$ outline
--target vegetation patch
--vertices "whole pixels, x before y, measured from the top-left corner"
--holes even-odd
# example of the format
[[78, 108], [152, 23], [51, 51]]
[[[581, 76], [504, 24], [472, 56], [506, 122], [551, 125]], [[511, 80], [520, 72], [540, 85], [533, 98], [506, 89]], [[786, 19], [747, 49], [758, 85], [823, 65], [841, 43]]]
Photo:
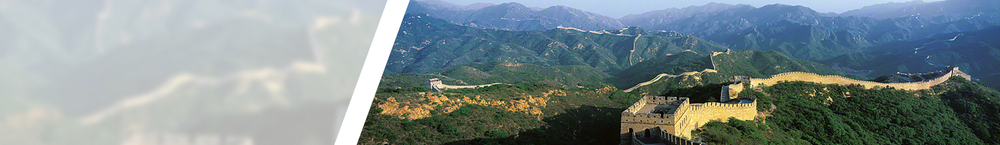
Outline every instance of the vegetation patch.
[[[459, 89], [440, 92], [386, 91], [377, 93], [364, 128], [359, 144], [404, 143], [457, 144], [617, 144], [617, 125], [622, 110], [640, 98], [634, 94], [625, 93], [610, 86], [595, 88], [563, 88], [541, 83], [520, 83], [522, 84], [497, 85], [474, 89]], [[414, 108], [430, 108], [421, 113], [415, 111], [399, 113], [404, 108], [414, 110]], [[528, 107], [519, 106], [520, 102], [524, 102]], [[394, 103], [395, 107], [385, 107]], [[565, 134], [578, 134], [571, 137]], [[537, 113], [533, 113], [532, 109], [537, 109]]]
[[[880, 88], [866, 89], [859, 85], [830, 85], [807, 82], [784, 82], [763, 88], [763, 92], [752, 92], [761, 104], [774, 104], [777, 108], [757, 108], [774, 110], [765, 120], [757, 120], [762, 123], [735, 122], [731, 120], [727, 123], [710, 123], [695, 132], [699, 137], [711, 143], [734, 143], [745, 142], [744, 138], [755, 138], [764, 140], [749, 143], [769, 144], [781, 142], [790, 138], [796, 140], [788, 143], [796, 144], [797, 140], [803, 140], [813, 144], [980, 144], [992, 142], [996, 138], [991, 136], [995, 128], [976, 126], [974, 125], [997, 123], [989, 118], [990, 109], [969, 109], [974, 111], [961, 111], [960, 106], [976, 106], [971, 104], [980, 104], [997, 106], [993, 100], [1000, 99], [996, 94], [982, 89], [986, 87], [965, 84], [976, 84], [954, 78], [947, 84], [930, 91], [908, 91], [891, 88]], [[952, 101], [947, 98], [965, 98]], [[959, 89], [944, 89], [948, 86]], [[945, 92], [937, 94], [932, 92]]]

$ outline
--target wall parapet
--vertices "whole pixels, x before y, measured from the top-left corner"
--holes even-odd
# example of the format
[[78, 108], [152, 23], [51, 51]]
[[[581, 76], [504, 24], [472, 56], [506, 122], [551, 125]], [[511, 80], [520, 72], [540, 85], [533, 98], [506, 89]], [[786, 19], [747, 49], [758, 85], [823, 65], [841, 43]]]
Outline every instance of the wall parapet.
[[748, 103], [727, 103], [711, 102], [707, 102], [700, 105], [691, 109], [691, 111], [700, 111], [704, 109], [721, 109], [728, 110], [749, 109], [756, 109], [757, 102], [758, 101], [754, 100], [752, 102]]

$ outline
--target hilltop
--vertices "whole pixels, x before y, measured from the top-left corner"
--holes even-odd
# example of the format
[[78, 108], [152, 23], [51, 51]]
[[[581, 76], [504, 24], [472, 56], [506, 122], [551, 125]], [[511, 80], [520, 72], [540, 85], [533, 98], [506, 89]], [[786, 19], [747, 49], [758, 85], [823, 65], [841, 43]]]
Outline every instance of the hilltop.
[[728, 75], [734, 76], [738, 75], [754, 77], [756, 78], [765, 77], [781, 73], [794, 71], [815, 73], [825, 75], [838, 75], [856, 78], [863, 78], [860, 76], [852, 76], [836, 70], [826, 65], [820, 63], [804, 60], [794, 59], [776, 51], [729, 51], [725, 52], [719, 52], [713, 53], [711, 58], [715, 65], [715, 69], [721, 73]]
[[615, 75], [615, 86], [621, 89], [629, 88], [641, 82], [644, 82], [649, 80], [660, 74], [680, 74], [685, 72], [698, 71], [706, 69], [714, 69], [711, 62], [710, 57], [708, 57], [691, 52], [684, 52], [678, 54], [667, 56], [658, 57], [645, 61], [639, 63], [620, 72]]

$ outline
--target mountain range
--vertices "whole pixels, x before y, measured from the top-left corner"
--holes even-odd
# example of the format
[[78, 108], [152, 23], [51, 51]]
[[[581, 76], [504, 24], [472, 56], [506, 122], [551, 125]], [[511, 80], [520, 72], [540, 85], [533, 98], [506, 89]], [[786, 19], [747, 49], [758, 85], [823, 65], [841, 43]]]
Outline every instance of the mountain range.
[[524, 63], [546, 66], [580, 65], [592, 67], [601, 71], [616, 72], [647, 59], [675, 54], [686, 51], [691, 51], [704, 54], [714, 51], [725, 51], [724, 47], [693, 36], [675, 32], [649, 31], [636, 27], [629, 27], [619, 30], [589, 31], [571, 28], [559, 28], [541, 31], [513, 31], [489, 29], [482, 29], [454, 24], [425, 14], [409, 14], [405, 16], [385, 69], [385, 73], [426, 73], [436, 69], [471, 63], [505, 62]]
[[422, 13], [457, 23], [474, 27], [507, 30], [545, 30], [560, 27], [573, 27], [588, 30], [618, 29], [625, 26], [616, 19], [598, 14], [564, 6], [554, 6], [543, 9], [531, 8], [519, 3], [506, 3], [495, 5], [472, 5], [463, 7], [440, 1], [433, 1], [421, 2], [411, 1], [407, 9], [407, 13]]
[[748, 5], [738, 5], [711, 3], [701, 6], [692, 6], [678, 9], [673, 8], [629, 15], [616, 19], [563, 6], [554, 6], [538, 11], [516, 3], [507, 3], [479, 8], [458, 9], [439, 1], [433, 3], [427, 2], [413, 1], [406, 13], [424, 13], [459, 24], [480, 28], [511, 30], [545, 30], [560, 27], [572, 27], [584, 30], [596, 30], [617, 29], [629, 26], [637, 26], [650, 30], [676, 31], [693, 35], [738, 50], [774, 50], [799, 59], [822, 60], [853, 52], [860, 52], [876, 45], [899, 41], [922, 39], [938, 34], [979, 30], [1000, 24], [998, 2], [982, 0], [948, 0], [928, 3], [917, 1], [906, 3], [890, 3], [871, 6], [835, 15], [819, 13], [807, 7], [778, 4], [766, 5], [758, 8]]
[[[997, 117], [1000, 95], [994, 88], [1000, 87], [998, 74], [1000, 29], [993, 18], [997, 11], [993, 1], [948, 0], [939, 2], [890, 3], [871, 6], [845, 13], [819, 13], [807, 7], [775, 4], [760, 7], [714, 3], [701, 6], [665, 9], [613, 19], [567, 7], [531, 8], [517, 3], [481, 4], [462, 6], [440, 1], [413, 1], [403, 19], [359, 141], [363, 144], [425, 143], [432, 144], [621, 144], [620, 114], [643, 96], [671, 96], [688, 97], [690, 103], [719, 102], [721, 90], [741, 76], [764, 78], [788, 72], [802, 72], [876, 81], [903, 76], [892, 74], [933, 72], [956, 66], [973, 77], [972, 81], [954, 75], [944, 82], [921, 90], [904, 90], [893, 87], [827, 84], [797, 81], [783, 81], [767, 85], [745, 85], [738, 96], [755, 99], [757, 117], [752, 120], [731, 119], [726, 122], [712, 121], [699, 126], [690, 140], [713, 144], [993, 144], [1000, 142]], [[448, 85], [485, 85], [473, 88], [447, 89], [433, 92], [426, 86], [433, 77]]]
[[[919, 72], [927, 69], [886, 69], [874, 70], [871, 63], [845, 62], [843, 58], [880, 56], [883, 60], [896, 58], [883, 54], [894, 45], [915, 43], [940, 36], [979, 31], [1000, 25], [1000, 5], [995, 1], [973, 0], [947, 0], [935, 2], [916, 1], [904, 3], [890, 3], [874, 5], [839, 14], [819, 13], [807, 7], [778, 4], [766, 5], [761, 7], [717, 3], [681, 8], [672, 8], [629, 15], [616, 19], [563, 6], [555, 6], [547, 8], [531, 8], [517, 3], [491, 4], [478, 4], [467, 6], [460, 6], [441, 1], [411, 1], [401, 33], [386, 71], [390, 73], [424, 73], [430, 70], [472, 62], [482, 63], [511, 60], [544, 66], [585, 65], [613, 74], [639, 62], [689, 49], [703, 56], [707, 51], [736, 50], [772, 50], [793, 58], [821, 62], [844, 72], [862, 77], [871, 77], [892, 74], [896, 72]], [[656, 51], [642, 51], [642, 41], [646, 40], [668, 45], [684, 44], [653, 37], [649, 33], [672, 36], [681, 36], [699, 44], [710, 43], [707, 47], [673, 48], [665, 51], [652, 47], [647, 49]], [[442, 31], [411, 25], [415, 14], [442, 20], [434, 23], [453, 28], [444, 33], [420, 33], [426, 31]], [[544, 42], [557, 42], [568, 47], [580, 44], [602, 49], [578, 51], [557, 45], [553, 47]], [[582, 35], [584, 37], [554, 37], [559, 30]], [[493, 50], [505, 50], [506, 54], [490, 53], [473, 53], [472, 49]], [[938, 67], [950, 65], [961, 66], [957, 61], [940, 62]], [[458, 47], [445, 47], [442, 40], [454, 40], [451, 45], [463, 44]], [[475, 39], [484, 40], [485, 44], [464, 42]], [[641, 31], [643, 35], [623, 33], [625, 31]], [[629, 37], [637, 37], [632, 44], [627, 43]], [[462, 48], [455, 51], [440, 51], [441, 48], [453, 49]], [[990, 74], [970, 70], [970, 74]], [[436, 48], [429, 50], [419, 50], [425, 47]], [[865, 64], [870, 66], [846, 65], [850, 64]], [[948, 49], [938, 51], [960, 51]], [[492, 41], [504, 42], [498, 45]], [[406, 36], [414, 35], [420, 38]]]
[[836, 57], [822, 62], [829, 65], [866, 71], [874, 75], [880, 75], [893, 74], [897, 72], [923, 72], [942, 69], [948, 66], [958, 66], [962, 71], [971, 75], [987, 85], [993, 87], [1000, 87], [1000, 69], [1000, 65], [995, 64], [1000, 61], [1000, 42], [995, 41], [1000, 39], [1000, 27], [994, 27], [976, 31], [942, 34], [928, 38], [910, 41], [903, 41], [874, 46], [872, 51], [861, 53], [854, 53]]
[[868, 6], [858, 9], [852, 10], [839, 14], [841, 16], [847, 16], [870, 17], [878, 19], [885, 19], [912, 16], [935, 17], [940, 17], [938, 16], [957, 18], [982, 17], [988, 17], [993, 18], [997, 17], [998, 6], [1000, 6], [1000, 2], [985, 0], [951, 0], [935, 2], [924, 2], [921, 0], [914, 0], [914, 1], [898, 3], [893, 2]]

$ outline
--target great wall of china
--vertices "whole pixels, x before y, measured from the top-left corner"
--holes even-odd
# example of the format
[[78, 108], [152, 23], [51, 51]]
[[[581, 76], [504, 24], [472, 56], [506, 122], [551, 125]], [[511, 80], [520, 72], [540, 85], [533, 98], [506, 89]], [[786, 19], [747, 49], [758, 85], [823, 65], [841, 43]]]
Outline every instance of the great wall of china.
[[698, 73], [707, 73], [709, 72], [716, 73], [717, 71], [713, 69], [706, 69], [704, 70], [699, 72], [695, 71], [682, 73], [678, 75], [673, 75], [664, 73], [658, 75], [652, 79], [648, 81], [640, 83], [628, 89], [624, 90], [624, 92], [630, 92], [635, 89], [640, 87], [645, 86], [660, 80], [661, 78], [665, 77], [670, 78], [682, 76], [687, 75], [694, 75]]
[[726, 103], [716, 102], [696, 103], [694, 104], [690, 103], [688, 98], [684, 97], [645, 96], [628, 108], [622, 112], [621, 123], [621, 144], [632, 144], [637, 145], [651, 143], [694, 144], [702, 144], [702, 143], [690, 140], [691, 136], [690, 132], [696, 129], [702, 125], [712, 120], [718, 120], [723, 121], [731, 117], [743, 120], [753, 120], [757, 113], [757, 103], [755, 98], [738, 98], [734, 95], [728, 95], [732, 92], [733, 88], [742, 89], [742, 87], [732, 87], [735, 86], [742, 86], [745, 81], [737, 79], [737, 83], [723, 87], [722, 96], [733, 96], [725, 100], [731, 100]]
[[504, 84], [502, 83], [496, 83], [480, 85], [451, 85], [443, 84], [438, 78], [428, 79], [428, 84], [431, 89], [437, 92], [442, 92], [443, 90], [452, 89], [464, 89], [469, 88], [467, 89], [472, 89], [490, 86], [500, 84]]
[[[942, 83], [952, 76], [960, 76], [970, 81], [972, 77], [960, 71], [957, 67], [951, 67], [948, 69], [930, 73], [945, 73], [945, 74], [930, 80], [917, 82], [889, 83], [885, 83], [857, 80], [835, 75], [821, 75], [813, 73], [801, 72], [788, 72], [775, 75], [765, 79], [759, 78], [754, 78], [749, 81], [754, 83], [750, 84], [751, 87], [760, 87], [772, 85], [782, 81], [802, 81], [826, 84], [837, 84], [841, 85], [858, 84], [865, 86], [867, 88], [872, 88], [876, 86], [883, 87], [890, 87], [907, 90], [916, 90], [927, 89], [935, 85]], [[668, 77], [669, 78], [695, 74], [700, 72], [686, 72], [678, 75], [665, 74], [660, 74], [648, 81], [640, 83], [628, 89], [624, 90], [624, 92], [629, 92], [640, 87], [648, 85], [660, 80], [664, 77]], [[716, 66], [714, 56], [721, 54], [727, 54], [731, 52], [728, 50], [724, 52], [714, 52], [709, 56], [713, 67], [712, 69], [705, 69], [699, 73], [714, 72], [718, 72]], [[738, 94], [740, 89], [732, 89], [734, 90], [732, 94]], [[915, 75], [910, 73], [897, 73], [904, 75]], [[742, 88], [742, 86], [729, 86], [732, 87], [738, 87]]]
[[867, 88], [872, 88], [877, 86], [882, 87], [892, 87], [897, 89], [912, 90], [919, 90], [926, 89], [946, 81], [953, 76], [960, 76], [966, 79], [971, 79], [971, 77], [958, 69], [958, 67], [950, 67], [950, 69], [938, 71], [945, 74], [930, 80], [917, 82], [886, 83], [856, 80], [835, 75], [819, 75], [814, 73], [796, 72], [788, 72], [774, 75], [769, 78], [765, 79], [752, 78], [750, 82], [754, 82], [749, 86], [754, 87], [758, 87], [759, 85], [768, 86], [775, 84], [782, 81], [800, 81], [813, 82], [827, 84], [837, 84], [841, 85], [858, 84], [865, 86]]
[[[819, 83], [844, 85], [859, 84], [866, 88], [883, 87], [890, 87], [907, 90], [917, 90], [928, 89], [932, 86], [942, 83], [954, 76], [960, 76], [970, 81], [970, 76], [962, 72], [956, 67], [928, 73], [914, 74], [898, 73], [902, 75], [920, 75], [935, 74], [935, 78], [923, 81], [916, 82], [886, 83], [856, 80], [834, 75], [819, 75], [814, 73], [796, 72], [790, 72], [774, 75], [769, 78], [763, 79], [740, 76], [732, 78], [735, 83], [721, 87], [720, 100], [728, 103], [712, 102], [697, 104], [690, 104], [687, 97], [645, 96], [627, 109], [622, 111], [620, 137], [622, 145], [629, 144], [635, 145], [663, 143], [672, 144], [704, 144], [699, 141], [691, 141], [692, 131], [712, 120], [724, 121], [730, 117], [742, 120], [752, 120], [757, 116], [756, 99], [752, 96], [738, 96], [738, 94], [748, 86], [752, 88], [768, 86], [784, 81], [802, 81]], [[636, 86], [629, 90], [657, 81], [662, 77], [677, 77], [677, 75], [660, 75], [652, 80]]]
[[[906, 90], [917, 90], [928, 89], [932, 86], [942, 83], [954, 76], [959, 76], [971, 81], [971, 77], [956, 67], [949, 67], [949, 69], [926, 73], [917, 74], [897, 73], [901, 75], [918, 75], [935, 74], [935, 78], [926, 80], [921, 76], [921, 81], [914, 82], [886, 83], [857, 80], [835, 75], [821, 75], [813, 73], [799, 72], [789, 72], [773, 75], [768, 78], [752, 78], [744, 76], [737, 76], [733, 78], [733, 84], [723, 86], [720, 95], [720, 102], [690, 103], [687, 97], [645, 96], [621, 113], [621, 145], [630, 144], [634, 145], [663, 143], [672, 144], [704, 144], [699, 141], [693, 141], [691, 132], [706, 123], [713, 120], [724, 121], [731, 117], [742, 120], [753, 120], [757, 115], [757, 100], [752, 96], [737, 96], [744, 89], [770, 86], [785, 81], [801, 81], [828, 84], [848, 85], [855, 84], [861, 85], [866, 88], [883, 87], [889, 87]], [[710, 56], [713, 68], [700, 71], [687, 72], [676, 75], [666, 74], [660, 74], [648, 81], [640, 83], [623, 91], [628, 93], [637, 88], [657, 82], [665, 77], [669, 78], [702, 73], [717, 73], [714, 56], [720, 54], [728, 54], [730, 50], [725, 52], [713, 52]], [[446, 85], [436, 78], [428, 80], [429, 86], [436, 91], [447, 89], [479, 88], [503, 83], [496, 83], [481, 85]]]
[[628, 89], [624, 90], [624, 92], [630, 92], [635, 89], [640, 87], [645, 86], [660, 80], [661, 78], [666, 77], [670, 78], [677, 77], [685, 75], [693, 75], [699, 73], [705, 73], [710, 72], [715, 73], [717, 72], [717, 68], [714, 60], [714, 56], [719, 54], [728, 53], [732, 50], [727, 49], [725, 52], [713, 52], [710, 56], [711, 63], [713, 68], [710, 69], [706, 69], [700, 72], [694, 71], [690, 72], [686, 72], [676, 75], [669, 74], [665, 73], [658, 74], [657, 76], [650, 80], [645, 82], [640, 83]]

